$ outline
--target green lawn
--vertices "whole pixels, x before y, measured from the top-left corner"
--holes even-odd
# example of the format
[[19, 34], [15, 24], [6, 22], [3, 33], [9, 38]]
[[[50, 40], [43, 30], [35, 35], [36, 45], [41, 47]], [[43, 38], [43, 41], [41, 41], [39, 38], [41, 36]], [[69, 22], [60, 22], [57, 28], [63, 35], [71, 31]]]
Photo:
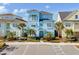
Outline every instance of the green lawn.
[[54, 40], [46, 41], [48, 40], [43, 40], [43, 42], [49, 42], [56, 43], [60, 43], [62, 41], [58, 40]]
[[28, 39], [30, 40], [17, 40], [20, 42], [40, 42], [40, 40], [32, 39]]
[[30, 40], [24, 40], [27, 42], [40, 42], [40, 40], [32, 39]]

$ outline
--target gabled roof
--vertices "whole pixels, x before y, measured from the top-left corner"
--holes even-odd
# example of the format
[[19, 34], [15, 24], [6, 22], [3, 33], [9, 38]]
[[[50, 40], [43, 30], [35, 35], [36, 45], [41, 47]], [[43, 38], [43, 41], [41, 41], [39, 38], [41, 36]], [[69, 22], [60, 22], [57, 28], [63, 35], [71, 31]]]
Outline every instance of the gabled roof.
[[38, 10], [34, 9], [30, 10], [28, 10], [27, 13], [32, 12], [40, 12]]
[[0, 16], [16, 16], [16, 15], [9, 13], [5, 14], [0, 14]]
[[33, 10], [28, 10], [27, 13], [32, 12], [38, 12], [42, 14], [52, 14], [52, 13], [44, 11], [42, 11], [35, 9], [31, 9]]
[[62, 20], [68, 16], [73, 12], [71, 11], [69, 12], [59, 12], [59, 13], [61, 20]]
[[[17, 20], [18, 20], [26, 22], [22, 17], [16, 15], [11, 13], [6, 13], [8, 14], [0, 14], [0, 16], [18, 16], [14, 19]], [[18, 17], [20, 18], [17, 18]]]
[[26, 22], [28, 22], [23, 19], [16, 18], [16, 20], [18, 20]]
[[45, 11], [44, 11], [40, 11], [40, 13], [45, 14], [53, 14]]
[[[8, 13], [4, 13], [6, 14], [0, 14], [0, 16], [16, 16], [18, 15], [14, 15], [16, 14]], [[18, 16], [21, 18], [23, 17]]]

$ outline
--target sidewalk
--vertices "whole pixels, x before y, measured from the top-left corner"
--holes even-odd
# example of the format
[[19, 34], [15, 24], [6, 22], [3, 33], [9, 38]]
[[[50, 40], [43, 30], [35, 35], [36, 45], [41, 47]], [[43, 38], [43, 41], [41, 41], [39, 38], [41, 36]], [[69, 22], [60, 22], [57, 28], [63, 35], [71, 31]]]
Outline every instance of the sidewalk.
[[44, 42], [4, 42], [8, 45], [15, 45], [19, 44], [19, 45], [32, 44], [42, 44], [55, 45], [79, 45], [79, 43], [66, 43], [60, 42], [62, 43], [56, 43]]

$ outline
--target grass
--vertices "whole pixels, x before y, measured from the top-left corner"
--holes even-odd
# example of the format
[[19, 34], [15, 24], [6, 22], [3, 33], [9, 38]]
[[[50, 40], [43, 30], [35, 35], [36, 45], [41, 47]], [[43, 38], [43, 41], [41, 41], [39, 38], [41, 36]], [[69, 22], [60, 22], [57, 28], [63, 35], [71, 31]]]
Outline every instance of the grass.
[[54, 40], [46, 41], [48, 40], [43, 40], [43, 42], [49, 42], [56, 43], [60, 43], [62, 41], [60, 40]]
[[40, 42], [40, 40], [32, 39], [30, 40], [25, 40], [25, 42]]
[[[79, 41], [74, 41], [72, 42], [65, 38], [64, 37], [62, 42], [62, 39], [57, 39], [53, 40], [55, 39], [48, 41], [44, 39], [41, 40], [44, 42], [48, 42], [55, 43], [59, 43], [63, 42], [66, 43], [70, 42], [71, 43], [76, 42], [74, 43], [79, 43]], [[20, 42], [40, 42], [40, 40], [36, 40], [35, 38], [27, 38], [27, 40], [12, 40], [11, 42], [19, 41]], [[5, 40], [1, 37], [0, 38], [1, 40]], [[6, 41], [8, 40], [6, 39], [5, 39]]]
[[32, 39], [28, 39], [30, 40], [19, 40], [19, 42], [40, 42], [40, 40]]

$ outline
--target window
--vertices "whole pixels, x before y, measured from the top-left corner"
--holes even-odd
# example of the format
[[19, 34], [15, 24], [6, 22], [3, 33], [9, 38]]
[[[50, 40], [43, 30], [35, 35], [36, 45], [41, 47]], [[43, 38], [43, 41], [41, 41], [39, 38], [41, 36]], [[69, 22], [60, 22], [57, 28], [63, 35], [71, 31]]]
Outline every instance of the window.
[[0, 26], [1, 28], [1, 23]]
[[47, 23], [47, 27], [51, 27], [51, 23]]
[[37, 19], [37, 15], [32, 15], [32, 20], [36, 20]]
[[70, 23], [66, 23], [65, 25], [66, 27], [70, 27], [72, 25]]
[[41, 24], [40, 22], [40, 26], [43, 26], [42, 22]]
[[6, 15], [5, 19], [9, 19], [8, 15], [7, 17]]
[[31, 25], [31, 27], [35, 27], [35, 25]]
[[75, 15], [75, 19], [79, 19], [79, 15]]
[[10, 23], [7, 23], [6, 26], [7, 29], [10, 29]]
[[13, 27], [17, 27], [17, 24], [13, 23]]

